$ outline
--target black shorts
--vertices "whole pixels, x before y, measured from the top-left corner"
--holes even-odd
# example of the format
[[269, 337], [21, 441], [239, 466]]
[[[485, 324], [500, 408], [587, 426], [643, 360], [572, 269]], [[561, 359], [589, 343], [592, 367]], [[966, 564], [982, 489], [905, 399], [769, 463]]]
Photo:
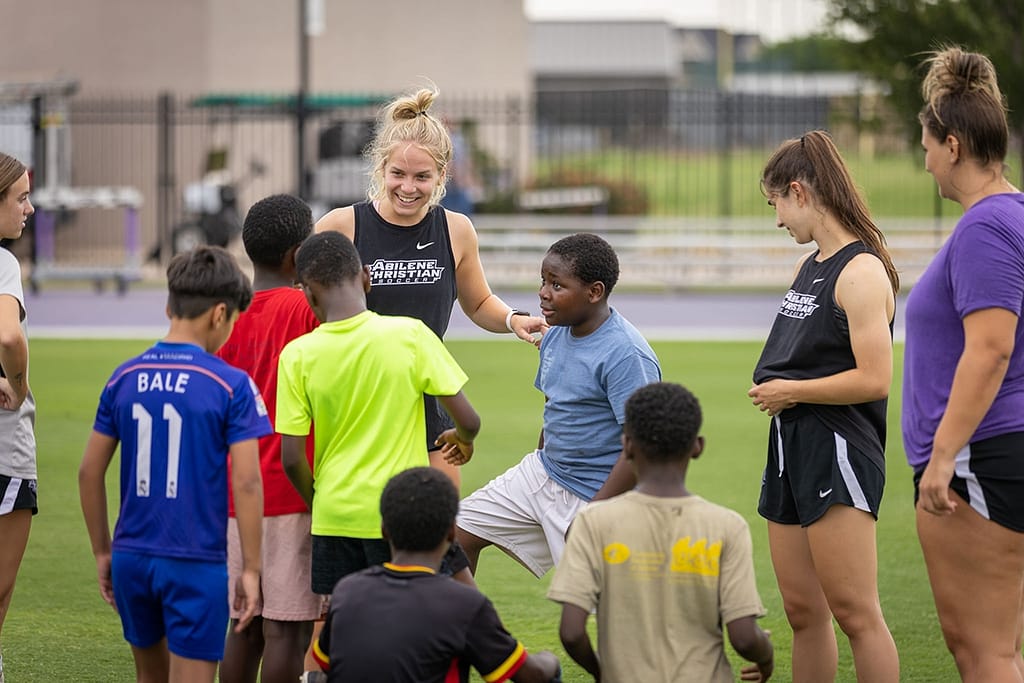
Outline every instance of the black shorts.
[[[956, 455], [954, 476], [950, 483], [951, 488], [984, 518], [1017, 532], [1024, 532], [1024, 432], [1001, 435], [977, 441], [967, 445]], [[923, 466], [914, 472], [914, 501], [916, 506], [919, 493], [919, 482], [924, 470]]]
[[825, 425], [810, 411], [785, 411], [771, 420], [767, 464], [763, 477], [758, 513], [771, 522], [808, 526], [820, 518], [833, 504], [845, 505], [869, 512], [877, 519], [886, 475], [871, 458]]
[[427, 452], [438, 450], [440, 447], [435, 444], [437, 437], [446, 430], [455, 426], [453, 420], [435, 396], [429, 395], [424, 395], [424, 403], [426, 426]]
[[0, 516], [21, 509], [30, 509], [33, 515], [38, 514], [37, 491], [37, 479], [25, 479], [0, 475]]
[[[312, 535], [312, 551], [311, 588], [314, 593], [326, 595], [332, 593], [335, 585], [341, 578], [369, 567], [381, 564], [391, 559], [389, 546], [386, 540]], [[469, 567], [468, 557], [457, 541], [451, 545], [442, 561], [439, 573], [451, 576]]]

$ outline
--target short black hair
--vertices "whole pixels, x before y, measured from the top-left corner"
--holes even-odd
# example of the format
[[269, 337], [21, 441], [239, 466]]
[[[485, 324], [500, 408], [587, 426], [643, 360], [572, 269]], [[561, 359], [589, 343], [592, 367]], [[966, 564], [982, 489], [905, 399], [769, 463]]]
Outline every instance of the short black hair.
[[313, 235], [303, 242], [296, 257], [296, 268], [299, 281], [306, 284], [316, 283], [326, 287], [338, 286], [358, 275], [362, 269], [360, 257], [351, 240], [340, 232], [328, 231]]
[[572, 267], [573, 275], [584, 283], [589, 284], [600, 281], [605, 285], [605, 296], [611, 293], [619, 277], [619, 263], [617, 255], [609, 243], [597, 235], [588, 233], [577, 233], [561, 239], [550, 246], [548, 253], [559, 256]]
[[168, 293], [168, 307], [172, 316], [185, 319], [195, 319], [217, 304], [226, 303], [228, 315], [246, 310], [251, 302], [253, 294], [252, 286], [247, 276], [242, 272], [233, 256], [223, 248], [214, 246], [201, 246], [192, 250], [177, 254], [171, 261], [167, 269]]
[[656, 382], [644, 386], [634, 392], [626, 402], [624, 430], [648, 459], [665, 461], [682, 459], [689, 455], [698, 437], [702, 422], [702, 411], [698, 400], [689, 390], [678, 384], [666, 382]]
[[402, 472], [392, 477], [383, 490], [380, 505], [382, 524], [391, 545], [397, 550], [416, 551], [430, 551], [439, 547], [452, 527], [458, 511], [459, 497], [454, 485], [445, 473], [430, 467], [416, 467]]
[[280, 268], [288, 250], [301, 244], [313, 231], [312, 209], [301, 199], [289, 194], [275, 194], [260, 200], [249, 209], [244, 221], [242, 235], [245, 251], [254, 264], [269, 268]]

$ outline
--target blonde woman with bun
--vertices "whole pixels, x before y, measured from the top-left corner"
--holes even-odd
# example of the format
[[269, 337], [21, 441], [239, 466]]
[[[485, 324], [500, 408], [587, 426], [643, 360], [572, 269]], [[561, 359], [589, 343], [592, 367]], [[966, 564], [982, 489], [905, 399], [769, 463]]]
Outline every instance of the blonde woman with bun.
[[917, 529], [944, 638], [964, 682], [1024, 681], [1021, 641], [1024, 616], [1024, 333], [1024, 198], [1003, 175], [1009, 139], [1005, 105], [991, 61], [986, 56], [950, 46], [929, 55], [922, 91], [925, 104], [919, 115], [926, 170], [934, 176], [940, 196], [960, 204], [965, 213], [909, 295], [907, 306], [902, 428], [907, 458], [914, 471]]
[[[315, 231], [336, 230], [353, 240], [364, 264], [370, 267], [372, 288], [366, 299], [369, 309], [381, 314], [404, 315], [420, 319], [443, 339], [455, 301], [477, 326], [494, 333], [512, 332], [521, 339], [536, 344], [534, 334], [547, 330], [543, 318], [530, 316], [510, 307], [491, 291], [481, 263], [477, 234], [468, 216], [440, 207], [452, 158], [452, 140], [443, 122], [430, 112], [438, 91], [426, 88], [394, 100], [381, 111], [374, 139], [366, 152], [371, 164], [368, 200], [331, 211], [317, 222]], [[458, 470], [444, 461], [435, 442], [438, 435], [450, 426], [448, 417], [433, 398], [426, 397], [427, 444], [431, 465], [445, 470], [458, 487], [460, 479]]]

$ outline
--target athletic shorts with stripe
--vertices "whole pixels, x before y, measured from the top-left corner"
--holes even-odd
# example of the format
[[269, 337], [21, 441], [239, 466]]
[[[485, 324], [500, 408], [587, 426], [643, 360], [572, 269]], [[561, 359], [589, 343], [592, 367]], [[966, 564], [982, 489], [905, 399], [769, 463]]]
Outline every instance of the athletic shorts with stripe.
[[38, 514], [37, 489], [37, 480], [0, 475], [0, 515], [4, 515], [20, 509], [30, 509], [33, 515]]
[[[955, 471], [950, 487], [984, 518], [1016, 532], [1024, 532], [1024, 432], [1016, 432], [993, 437], [968, 444], [955, 456]], [[915, 506], [918, 498], [920, 479], [924, 470], [923, 466], [914, 472]]]
[[758, 512], [764, 518], [775, 523], [808, 526], [825, 514], [829, 507], [838, 504], [850, 506], [870, 513], [877, 519], [884, 486], [885, 474], [872, 459], [839, 434], [831, 430], [809, 411], [791, 409], [773, 417], [770, 425], [767, 463], [763, 476]]

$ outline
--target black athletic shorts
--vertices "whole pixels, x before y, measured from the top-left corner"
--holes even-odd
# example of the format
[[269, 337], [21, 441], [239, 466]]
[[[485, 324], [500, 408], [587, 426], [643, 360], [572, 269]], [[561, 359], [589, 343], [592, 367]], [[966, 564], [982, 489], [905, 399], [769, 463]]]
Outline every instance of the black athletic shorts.
[[454, 421], [440, 403], [436, 396], [428, 395], [424, 395], [424, 401], [426, 428], [427, 452], [438, 450], [440, 447], [435, 444], [437, 437], [446, 430], [455, 427]]
[[[391, 559], [389, 544], [383, 539], [362, 539], [358, 538], [312, 535], [312, 554], [311, 587], [315, 594], [331, 594], [335, 585], [341, 578], [369, 567], [381, 564]], [[439, 573], [452, 576], [469, 567], [468, 558], [457, 540], [451, 546], [442, 561]]]
[[[1013, 531], [1024, 532], [1024, 431], [992, 437], [974, 442], [965, 447], [956, 455], [955, 474], [949, 486], [983, 517]], [[918, 500], [920, 479], [924, 470], [923, 466], [914, 472], [915, 506]]]
[[12, 477], [0, 474], [0, 516], [21, 509], [30, 509], [33, 515], [38, 514], [37, 491], [37, 480]]
[[797, 524], [808, 526], [820, 518], [832, 505], [841, 504], [869, 512], [877, 519], [886, 475], [873, 460], [840, 435], [832, 431], [808, 410], [791, 409], [771, 418], [767, 464], [763, 476], [758, 512], [764, 519], [782, 524]]

